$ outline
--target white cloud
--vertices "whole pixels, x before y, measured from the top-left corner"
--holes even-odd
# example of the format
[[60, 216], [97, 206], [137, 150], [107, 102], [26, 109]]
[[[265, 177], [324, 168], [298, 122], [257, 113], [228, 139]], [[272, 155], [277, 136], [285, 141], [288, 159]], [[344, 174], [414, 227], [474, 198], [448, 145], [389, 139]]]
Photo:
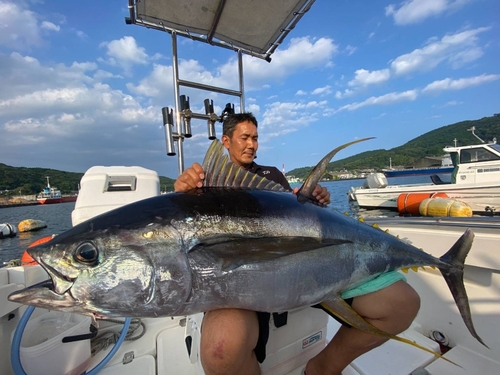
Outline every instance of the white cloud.
[[357, 102], [346, 105], [341, 107], [335, 111], [335, 113], [347, 110], [350, 111], [356, 110], [363, 107], [375, 105], [390, 105], [398, 102], [407, 101], [412, 101], [416, 99], [418, 95], [416, 90], [410, 90], [402, 92], [396, 92], [390, 93], [377, 97], [373, 96], [369, 98], [362, 102]]
[[83, 40], [87, 40], [88, 38], [88, 37], [83, 31], [77, 30], [75, 31], [78, 37]]
[[335, 93], [335, 97], [336, 99], [340, 99], [351, 96], [355, 94], [355, 91], [350, 89], [345, 89], [344, 92], [338, 91]]
[[109, 58], [106, 62], [111, 65], [116, 66], [120, 66], [127, 71], [134, 65], [144, 65], [148, 63], [148, 56], [146, 53], [144, 48], [137, 45], [135, 38], [130, 36], [126, 36], [118, 40], [114, 40], [110, 42], [105, 42], [101, 43], [101, 47], [105, 47], [107, 49], [106, 54]]
[[303, 90], [298, 90], [295, 95], [300, 96], [307, 95], [307, 92]]
[[369, 71], [364, 69], [360, 69], [355, 72], [355, 78], [347, 84], [352, 87], [355, 86], [363, 86], [380, 83], [386, 81], [390, 78], [390, 73], [389, 69], [385, 69], [373, 71]]
[[463, 102], [461, 101], [457, 101], [453, 100], [455, 101], [449, 101], [442, 106], [442, 107], [453, 106], [463, 104]]
[[0, 86], [0, 100], [10, 99], [40, 91], [54, 89], [62, 87], [76, 87], [82, 84], [89, 85], [93, 84], [94, 80], [85, 73], [91, 72], [97, 69], [97, 64], [90, 62], [83, 62], [79, 63], [75, 62], [70, 66], [62, 64], [57, 64], [50, 66], [43, 67], [38, 60], [30, 56], [23, 56], [16, 51], [7, 56], [0, 54], [0, 75], [2, 78], [2, 83]]
[[60, 27], [59, 25], [55, 25], [54, 23], [46, 21], [43, 21], [41, 25], [41, 28], [47, 30], [52, 31], [56, 31], [56, 32], [60, 31]]
[[99, 69], [96, 72], [93, 76], [94, 79], [98, 81], [103, 81], [107, 79], [116, 78], [120, 79], [123, 78], [122, 76], [114, 74], [110, 72]]
[[424, 47], [403, 55], [398, 56], [391, 64], [391, 67], [397, 75], [410, 73], [417, 70], [430, 70], [434, 68], [442, 62], [448, 60], [454, 66], [460, 66], [465, 63], [470, 62], [480, 57], [482, 54], [481, 48], [477, 46], [478, 40], [477, 35], [490, 29], [488, 26], [475, 29], [444, 36], [441, 40], [431, 42]]
[[455, 10], [461, 8], [472, 0], [406, 0], [399, 4], [399, 7], [393, 4], [390, 5], [385, 8], [385, 16], [392, 16], [396, 24], [401, 25], [411, 24], [421, 22], [429, 17], [438, 16], [446, 12]]
[[[299, 70], [325, 67], [338, 49], [331, 39], [323, 38], [315, 40], [306, 37], [292, 39], [287, 48], [282, 45], [275, 53], [271, 64], [263, 60], [244, 55], [245, 81], [245, 88], [247, 92], [253, 90], [261, 90], [269, 87], [268, 83], [272, 81], [279, 81]], [[231, 57], [228, 61], [218, 66], [213, 71], [209, 71], [196, 60], [179, 60], [179, 76], [184, 80], [202, 83], [208, 85], [233, 89], [237, 89], [237, 60]], [[131, 92], [148, 97], [166, 97], [172, 90], [172, 67], [155, 63], [150, 75], [140, 81], [137, 85], [130, 83], [126, 86]], [[303, 95], [306, 91], [300, 90], [295, 95]]]
[[42, 42], [39, 31], [36, 15], [34, 12], [24, 8], [22, 2], [21, 4], [10, 2], [11, 1], [0, 0], [0, 46], [3, 46], [20, 50], [33, 46], [39, 46]]
[[349, 55], [352, 55], [357, 49], [357, 47], [354, 47], [350, 45], [349, 45], [345, 48], [345, 52]]
[[[59, 64], [43, 65], [35, 58], [21, 55], [16, 52], [8, 56], [0, 54], [0, 76], [4, 77], [0, 90], [0, 129], [2, 136], [1, 156], [3, 162], [9, 165], [17, 165], [20, 147], [24, 147], [23, 155], [32, 162], [24, 166], [54, 167], [54, 160], [57, 159], [57, 169], [82, 172], [91, 165], [137, 165], [138, 154], [158, 153], [158, 157], [164, 154], [163, 130], [161, 126], [161, 110], [159, 106], [144, 105], [140, 100], [95, 80], [91, 75], [99, 69], [94, 62], [75, 62], [70, 65]], [[159, 170], [160, 166], [148, 166]]]
[[[244, 57], [245, 77], [246, 81], [245, 86], [246, 90], [252, 90], [261, 89], [264, 82], [275, 81], [279, 81], [288, 76], [300, 71], [308, 69], [324, 69], [332, 66], [331, 60], [338, 51], [338, 47], [331, 38], [322, 38], [316, 39], [308, 37], [302, 37], [300, 38], [292, 38], [287, 46], [281, 45], [273, 55], [272, 64], [246, 55]], [[232, 60], [219, 68], [220, 75], [227, 77], [228, 82], [235, 82], [234, 78], [229, 77], [236, 77], [237, 61]]]
[[332, 92], [331, 88], [332, 87], [328, 85], [326, 86], [314, 89], [311, 93], [313, 95], [319, 95], [324, 96], [329, 94]]
[[377, 120], [382, 118], [386, 116], [388, 114], [384, 112], [385, 113], [382, 113], [379, 115], [375, 117], [372, 117], [373, 120]]
[[450, 78], [435, 81], [427, 85], [422, 91], [425, 92], [432, 92], [448, 90], [460, 90], [471, 86], [475, 86], [494, 81], [500, 79], [500, 74], [490, 74], [488, 75], [484, 74], [479, 76], [467, 78], [463, 78], [454, 80]]
[[263, 119], [259, 125], [259, 132], [262, 137], [261, 143], [267, 143], [273, 138], [286, 134], [297, 131], [301, 128], [305, 127], [312, 123], [317, 121], [320, 116], [319, 112], [328, 105], [326, 101], [316, 102], [318, 101], [312, 101], [305, 103], [281, 102], [276, 102], [269, 105], [263, 114]]
[[483, 56], [483, 50], [479, 47], [473, 47], [459, 52], [454, 55], [450, 56], [449, 61], [453, 69], [457, 69], [467, 64], [468, 63], [476, 60]]
[[252, 103], [254, 104], [250, 104], [244, 109], [247, 111], [253, 113], [256, 117], [260, 112], [260, 106], [258, 104]]

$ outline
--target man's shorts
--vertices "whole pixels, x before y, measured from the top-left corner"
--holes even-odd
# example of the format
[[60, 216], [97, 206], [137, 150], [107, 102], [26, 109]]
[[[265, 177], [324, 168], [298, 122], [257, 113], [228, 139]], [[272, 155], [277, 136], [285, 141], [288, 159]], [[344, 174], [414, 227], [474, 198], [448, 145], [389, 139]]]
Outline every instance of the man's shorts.
[[[375, 278], [355, 288], [344, 291], [341, 296], [351, 307], [353, 298], [380, 290], [391, 285], [400, 280], [406, 281], [405, 276], [399, 272], [395, 271], [391, 271], [378, 276]], [[258, 361], [261, 363], [266, 359], [266, 346], [269, 336], [269, 329], [270, 313], [258, 312], [257, 313], [259, 328], [259, 335], [257, 344], [254, 350]], [[350, 327], [350, 325], [342, 320], [335, 317], [333, 318], [345, 326]], [[314, 305], [315, 308], [321, 308], [321, 305]]]

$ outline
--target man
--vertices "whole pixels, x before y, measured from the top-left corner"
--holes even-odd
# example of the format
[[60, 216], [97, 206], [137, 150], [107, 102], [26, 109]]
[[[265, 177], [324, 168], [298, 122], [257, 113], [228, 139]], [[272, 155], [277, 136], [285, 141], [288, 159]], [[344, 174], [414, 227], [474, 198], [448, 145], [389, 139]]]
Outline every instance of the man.
[[[265, 357], [265, 346], [268, 334], [269, 314], [239, 309], [223, 309], [207, 312], [203, 320], [201, 342], [201, 362], [206, 375], [256, 375], [261, 374], [259, 364]], [[379, 280], [375, 279], [372, 285], [345, 292], [342, 296], [364, 319], [383, 331], [396, 335], [408, 328], [418, 312], [420, 301], [418, 294], [396, 273], [391, 273]], [[272, 180], [291, 190], [287, 181], [277, 168], [257, 165], [254, 161], [258, 147], [257, 119], [250, 113], [229, 115], [224, 121], [222, 141], [229, 154], [231, 161], [240, 167]], [[305, 375], [340, 375], [342, 370], [357, 357], [382, 344], [387, 339], [343, 325], [324, 350], [308, 362], [305, 371]], [[195, 163], [179, 176], [174, 185], [175, 191], [182, 192], [201, 187], [204, 174], [201, 164]], [[330, 203], [330, 196], [327, 189], [318, 185], [312, 193], [321, 204], [326, 205]], [[298, 187], [293, 192], [298, 192]]]

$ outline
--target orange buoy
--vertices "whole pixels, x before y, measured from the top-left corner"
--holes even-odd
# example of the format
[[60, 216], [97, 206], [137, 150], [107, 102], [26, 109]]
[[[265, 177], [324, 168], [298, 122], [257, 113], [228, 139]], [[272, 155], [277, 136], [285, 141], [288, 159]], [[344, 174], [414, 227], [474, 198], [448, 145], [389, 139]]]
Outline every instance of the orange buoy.
[[437, 197], [444, 198], [448, 198], [447, 193], [437, 192], [432, 193], [403, 193], [398, 196], [397, 205], [399, 214], [402, 215], [410, 214], [414, 216], [419, 216], [420, 214], [419, 208], [422, 201], [428, 198], [433, 198]]
[[[38, 264], [29, 254], [27, 250], [25, 250], [21, 258], [21, 263], [23, 266], [34, 265]], [[49, 241], [53, 238], [53, 235], [50, 236], [42, 237], [29, 245], [28, 248], [31, 248]]]

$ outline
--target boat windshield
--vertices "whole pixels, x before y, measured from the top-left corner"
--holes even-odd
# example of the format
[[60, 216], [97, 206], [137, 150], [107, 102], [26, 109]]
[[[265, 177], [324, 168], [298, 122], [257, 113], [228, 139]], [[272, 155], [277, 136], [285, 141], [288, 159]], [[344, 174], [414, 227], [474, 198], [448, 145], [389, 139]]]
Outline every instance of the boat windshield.
[[478, 147], [476, 148], [467, 149], [461, 151], [460, 156], [460, 164], [471, 163], [484, 162], [500, 160], [500, 156], [492, 152], [484, 147]]
[[489, 147], [500, 153], [500, 145], [499, 145], [495, 143], [496, 144], [491, 144], [487, 146]]

